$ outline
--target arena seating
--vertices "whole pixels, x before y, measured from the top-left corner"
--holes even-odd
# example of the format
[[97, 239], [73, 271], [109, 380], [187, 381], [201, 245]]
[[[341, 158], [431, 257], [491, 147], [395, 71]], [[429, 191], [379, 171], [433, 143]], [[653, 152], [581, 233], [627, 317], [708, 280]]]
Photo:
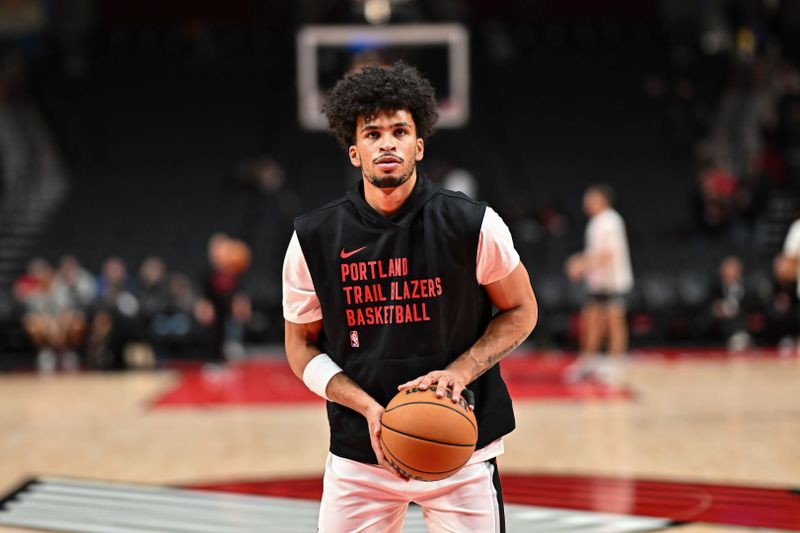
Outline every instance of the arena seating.
[[[161, 255], [171, 267], [199, 278], [206, 266], [205, 244], [211, 234], [220, 230], [247, 239], [254, 250], [254, 263], [246, 284], [257, 306], [268, 311], [271, 328], [266, 337], [279, 342], [281, 335], [279, 270], [293, 215], [338, 196], [353, 173], [336, 143], [323, 134], [301, 132], [296, 119], [291, 34], [219, 31], [206, 37], [206, 44], [189, 41], [172, 30], [113, 30], [99, 35], [88, 77], [66, 81], [57, 70], [41, 64], [35, 75], [35, 93], [73, 168], [71, 193], [35, 250], [52, 259], [63, 253], [73, 253], [95, 271], [106, 256], [118, 255], [135, 267], [146, 255]], [[428, 141], [428, 165], [444, 164], [469, 169], [478, 179], [480, 197], [490, 202], [515, 227], [515, 220], [535, 217], [534, 207], [547, 200], [560, 206], [570, 224], [564, 234], [516, 238], [543, 303], [542, 343], [569, 339], [570, 317], [580, 301], [579, 289], [568, 286], [561, 271], [564, 258], [580, 248], [585, 221], [579, 201], [589, 183], [607, 182], [617, 190], [619, 209], [626, 218], [638, 283], [632, 310], [647, 314], [638, 342], [665, 343], [696, 333], [671, 323], [688, 309], [700, 312], [719, 259], [733, 250], [757, 267], [752, 276], [762, 279], [770, 264], [724, 239], [696, 240], [690, 202], [695, 188], [690, 140], [675, 134], [674, 125], [665, 124], [665, 109], [646, 98], [642, 84], [655, 71], [668, 79], [673, 70], [668, 60], [654, 65], [652, 56], [670, 56], [647, 26], [600, 26], [587, 28], [564, 26], [521, 27], [511, 34], [513, 54], [500, 58], [491, 55], [486, 32], [473, 34], [472, 118], [468, 128], [441, 131]], [[282, 193], [260, 197], [236, 184], [237, 167], [248, 158], [267, 155], [278, 162], [287, 177]], [[697, 98], [714, 98], [716, 87], [700, 87]]]

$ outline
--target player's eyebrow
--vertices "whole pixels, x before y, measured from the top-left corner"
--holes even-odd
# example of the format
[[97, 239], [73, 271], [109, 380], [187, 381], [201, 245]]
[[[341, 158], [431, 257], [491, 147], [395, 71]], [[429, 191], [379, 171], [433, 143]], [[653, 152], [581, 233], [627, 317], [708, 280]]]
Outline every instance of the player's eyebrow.
[[[411, 124], [407, 122], [404, 121], [395, 123], [390, 126], [391, 128], [400, 127], [406, 127], [410, 128]], [[370, 124], [363, 126], [362, 131], [381, 129], [381, 127], [377, 125], [373, 124]]]

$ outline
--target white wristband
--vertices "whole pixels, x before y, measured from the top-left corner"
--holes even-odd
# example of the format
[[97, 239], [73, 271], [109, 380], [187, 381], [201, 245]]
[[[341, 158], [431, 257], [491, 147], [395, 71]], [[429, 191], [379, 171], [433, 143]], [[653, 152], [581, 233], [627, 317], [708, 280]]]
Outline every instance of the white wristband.
[[311, 360], [306, 366], [303, 372], [303, 381], [310, 390], [328, 401], [329, 399], [326, 394], [326, 388], [331, 379], [343, 370], [325, 353], [320, 353]]

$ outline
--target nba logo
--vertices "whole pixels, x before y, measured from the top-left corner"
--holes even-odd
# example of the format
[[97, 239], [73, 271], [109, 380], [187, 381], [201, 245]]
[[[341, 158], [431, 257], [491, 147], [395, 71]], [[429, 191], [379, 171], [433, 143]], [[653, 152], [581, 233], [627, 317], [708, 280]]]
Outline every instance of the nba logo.
[[357, 331], [351, 331], [350, 334], [350, 339], [351, 347], [356, 348], [360, 347], [359, 346], [359, 339]]

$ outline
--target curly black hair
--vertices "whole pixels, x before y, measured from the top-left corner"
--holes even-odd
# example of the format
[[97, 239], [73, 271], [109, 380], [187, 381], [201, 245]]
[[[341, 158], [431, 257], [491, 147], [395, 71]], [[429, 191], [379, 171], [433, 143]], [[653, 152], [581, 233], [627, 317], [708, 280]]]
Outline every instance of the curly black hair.
[[432, 134], [434, 126], [438, 119], [434, 89], [430, 82], [419, 73], [417, 69], [399, 61], [391, 66], [372, 65], [348, 74], [338, 81], [328, 94], [322, 111], [327, 117], [330, 131], [345, 148], [354, 144], [356, 123], [359, 116], [365, 117], [380, 111], [391, 111], [406, 110], [410, 112], [415, 123], [418, 137], [427, 138]]

